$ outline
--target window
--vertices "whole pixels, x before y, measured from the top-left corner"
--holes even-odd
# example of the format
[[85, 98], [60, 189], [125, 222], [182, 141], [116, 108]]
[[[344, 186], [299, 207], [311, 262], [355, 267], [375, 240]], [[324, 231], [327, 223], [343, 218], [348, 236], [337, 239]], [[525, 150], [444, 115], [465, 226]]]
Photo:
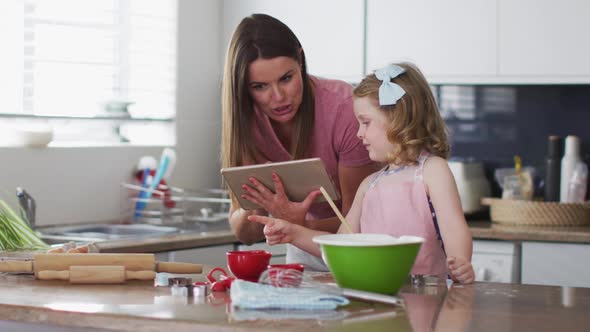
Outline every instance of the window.
[[0, 4], [0, 39], [4, 45], [0, 65], [0, 114], [0, 121], [26, 125], [41, 121], [51, 123], [56, 141], [105, 141], [136, 140], [141, 143], [157, 139], [159, 143], [174, 144], [173, 123], [176, 105], [176, 1], [140, 0], [2, 0]]

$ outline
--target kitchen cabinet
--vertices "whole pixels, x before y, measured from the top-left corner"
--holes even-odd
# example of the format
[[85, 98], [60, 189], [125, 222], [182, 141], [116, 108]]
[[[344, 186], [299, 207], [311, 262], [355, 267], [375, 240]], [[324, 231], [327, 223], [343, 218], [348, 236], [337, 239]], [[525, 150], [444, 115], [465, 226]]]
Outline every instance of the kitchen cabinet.
[[495, 1], [483, 0], [459, 0], [443, 1], [429, 0], [413, 1], [391, 0], [367, 0], [367, 38], [366, 43], [367, 71], [371, 72], [376, 69], [393, 62], [408, 61], [415, 63], [420, 68], [431, 83], [458, 82], [475, 82], [481, 77], [495, 76], [497, 68], [496, 46], [497, 32], [497, 10]]
[[251, 245], [238, 245], [236, 250], [243, 250], [241, 251], [250, 250], [264, 250], [269, 252], [273, 255], [270, 261], [270, 264], [286, 264], [286, 244], [274, 245], [269, 245], [265, 242], [258, 242], [260, 243], [255, 243]]
[[590, 84], [590, 40], [587, 33], [590, 29], [590, 2], [583, 0], [566, 0], [562, 1], [546, 0], [456, 0], [448, 1], [426, 0], [413, 1], [391, 0], [367, 0], [366, 64], [368, 73], [391, 62], [408, 60], [415, 63], [421, 68], [430, 83], [437, 84]]
[[171, 251], [164, 253], [157, 254], [156, 258], [158, 258], [160, 254], [167, 256], [167, 261], [174, 262], [180, 262], [204, 264], [214, 266], [227, 267], [226, 252], [234, 250], [234, 244], [226, 244], [224, 245], [210, 246], [191, 249]]
[[331, 78], [337, 78], [349, 81], [357, 81], [362, 78], [363, 72], [364, 51], [363, 47], [364, 17], [363, 12], [364, 0], [326, 0], [318, 1], [310, 0], [288, 1], [264, 0], [223, 0], [223, 46], [225, 51], [235, 27], [244, 17], [254, 13], [265, 13], [277, 18], [287, 25], [296, 35], [301, 43], [306, 54], [306, 60], [309, 74]]
[[154, 253], [155, 260], [158, 262], [166, 262], [170, 261], [170, 257], [169, 252], [157, 252], [159, 253]]
[[590, 287], [590, 245], [584, 244], [534, 242], [522, 242], [522, 284], [528, 284], [551, 285], [577, 287]]
[[500, 282], [507, 283], [518, 283], [520, 280], [520, 247], [518, 243], [507, 241], [499, 241], [473, 240], [473, 246], [472, 263], [476, 276], [476, 281]]
[[271, 252], [273, 255], [269, 264], [284, 264], [286, 256], [286, 245], [275, 245], [271, 246], [263, 242], [250, 245], [236, 244], [228, 244], [195, 248], [190, 249], [162, 252], [154, 254], [157, 261], [181, 262], [203, 264], [215, 267], [217, 266], [226, 268], [227, 264], [226, 253], [235, 250], [265, 250]]
[[590, 37], [588, 33], [590, 29], [590, 2], [583, 0], [565, 0], [561, 1], [549, 0], [499, 0], [498, 13], [499, 36], [498, 40], [499, 76], [515, 76], [533, 82], [539, 82], [558, 83], [562, 81], [566, 83], [590, 83]]
[[[586, 35], [590, 28], [590, 2], [583, 0], [518, 0], [451, 0], [447, 1], [427, 0], [408, 1], [396, 0], [329, 0], [321, 1], [225, 0], [223, 9], [224, 45], [228, 43], [231, 34], [237, 24], [243, 17], [255, 12], [267, 13], [280, 19], [296, 33], [306, 50], [309, 72], [316, 75], [355, 81], [378, 68], [393, 62], [410, 61], [418, 65], [431, 84], [590, 84], [590, 38]], [[338, 7], [338, 15], [325, 15]]]

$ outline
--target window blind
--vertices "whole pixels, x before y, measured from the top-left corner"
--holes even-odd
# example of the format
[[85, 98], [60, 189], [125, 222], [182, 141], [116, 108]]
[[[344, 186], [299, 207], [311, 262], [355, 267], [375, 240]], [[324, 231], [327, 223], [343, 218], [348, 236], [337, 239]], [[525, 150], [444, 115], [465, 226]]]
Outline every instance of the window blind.
[[0, 70], [6, 73], [0, 80], [0, 101], [5, 107], [0, 108], [0, 112], [14, 114], [89, 117], [100, 115], [105, 116], [105, 103], [111, 101], [128, 101], [134, 103], [128, 108], [132, 116], [142, 118], [173, 118], [175, 114], [176, 74], [176, 1], [170, 0], [3, 0], [0, 4], [0, 37], [7, 48], [6, 57], [0, 58]]

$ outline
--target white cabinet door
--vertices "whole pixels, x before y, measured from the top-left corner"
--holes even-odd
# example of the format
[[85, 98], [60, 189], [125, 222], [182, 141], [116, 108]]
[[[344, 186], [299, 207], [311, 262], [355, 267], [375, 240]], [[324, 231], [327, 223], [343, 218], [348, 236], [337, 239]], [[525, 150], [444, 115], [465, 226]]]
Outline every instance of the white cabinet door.
[[518, 244], [513, 242], [503, 241], [473, 240], [473, 246], [472, 263], [476, 276], [476, 281], [498, 282], [507, 283], [518, 283], [520, 279], [520, 248]]
[[223, 36], [224, 54], [234, 29], [243, 18], [253, 13], [264, 13], [276, 17], [284, 23], [295, 33], [305, 50], [309, 74], [332, 78], [338, 78], [349, 81], [355, 81], [361, 78], [363, 74], [363, 33], [364, 21], [363, 10], [364, 2], [360, 0], [324, 0], [320, 1], [312, 0], [284, 1], [268, 0], [224, 0], [223, 7]]
[[452, 0], [448, 1], [430, 0], [405, 1], [401, 0], [368, 0], [367, 9], [367, 67], [368, 73], [392, 62], [411, 61], [420, 67], [430, 83], [443, 83], [476, 82], [479, 76], [494, 77], [497, 72], [497, 9], [495, 0]]
[[158, 262], [166, 262], [170, 261], [170, 252], [157, 252], [159, 253], [154, 253], [155, 259]]
[[286, 244], [274, 245], [269, 245], [265, 242], [258, 242], [260, 243], [255, 243], [251, 245], [239, 245], [237, 250], [264, 250], [269, 252], [273, 255], [270, 261], [270, 264], [286, 264]]
[[225, 245], [222, 245], [198, 248], [184, 250], [172, 251], [168, 253], [170, 262], [181, 262], [203, 264], [209, 265], [217, 268], [217, 266], [227, 268], [226, 252], [234, 250], [234, 244], [229, 244]]
[[567, 82], [571, 83], [582, 82], [590, 82], [590, 2], [586, 0], [564, 0], [560, 1], [550, 0], [499, 0], [499, 74], [503, 76], [516, 76], [538, 83], [548, 82], [553, 83]]
[[522, 284], [532, 284], [566, 286], [577, 287], [590, 287], [590, 245], [582, 244], [550, 243], [538, 242], [522, 242]]

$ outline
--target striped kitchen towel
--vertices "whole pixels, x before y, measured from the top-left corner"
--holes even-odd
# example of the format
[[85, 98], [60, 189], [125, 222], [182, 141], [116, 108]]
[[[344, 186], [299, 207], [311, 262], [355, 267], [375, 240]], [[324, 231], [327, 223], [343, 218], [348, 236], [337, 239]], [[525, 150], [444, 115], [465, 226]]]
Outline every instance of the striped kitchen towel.
[[340, 296], [323, 292], [321, 290], [309, 288], [283, 288], [275, 287], [271, 285], [255, 283], [242, 280], [236, 280], [232, 283], [230, 291], [232, 306], [242, 309], [287, 309], [310, 310], [332, 310], [342, 305], [346, 305], [350, 302], [347, 298]]
[[326, 321], [339, 321], [348, 317], [349, 313], [345, 310], [310, 310], [288, 309], [243, 309], [232, 307], [230, 310], [230, 319], [233, 321], [255, 321], [262, 320], [267, 321], [290, 320], [303, 320]]

